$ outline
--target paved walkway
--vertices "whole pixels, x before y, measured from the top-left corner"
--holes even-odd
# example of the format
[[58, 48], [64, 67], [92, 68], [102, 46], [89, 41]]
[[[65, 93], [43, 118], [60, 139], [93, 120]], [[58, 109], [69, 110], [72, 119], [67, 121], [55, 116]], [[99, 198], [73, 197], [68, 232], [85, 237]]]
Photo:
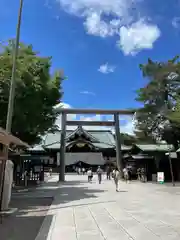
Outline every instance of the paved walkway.
[[156, 240], [160, 239], [167, 240], [180, 240], [180, 187], [174, 187], [148, 183], [141, 183], [133, 182], [129, 184], [124, 183], [120, 183], [120, 191], [116, 194], [113, 182], [104, 180], [100, 186], [96, 180], [91, 184], [86, 181], [87, 176], [78, 176], [66, 175], [67, 182], [59, 187], [57, 194], [39, 233], [36, 240], [123, 240]]
[[0, 239], [5, 240], [34, 240], [36, 237], [42, 224], [53, 201], [53, 197], [56, 193], [59, 187], [55, 181], [58, 179], [55, 175], [50, 177], [46, 178], [46, 182], [37, 187], [23, 188], [19, 188], [20, 191], [13, 190], [11, 200], [9, 211], [5, 211], [3, 215], [2, 221], [0, 225]]

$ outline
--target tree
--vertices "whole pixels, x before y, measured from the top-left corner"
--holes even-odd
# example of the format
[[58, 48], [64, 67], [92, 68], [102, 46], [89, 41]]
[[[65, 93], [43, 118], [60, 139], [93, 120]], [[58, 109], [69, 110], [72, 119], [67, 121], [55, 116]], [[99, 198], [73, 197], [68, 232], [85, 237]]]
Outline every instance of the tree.
[[[40, 141], [40, 136], [44, 134], [47, 130], [52, 128], [57, 115], [53, 110], [53, 108], [60, 100], [63, 94], [61, 86], [63, 78], [61, 71], [57, 71], [52, 75], [50, 74], [51, 66], [51, 57], [41, 57], [38, 53], [34, 51], [32, 45], [26, 45], [21, 42], [19, 49], [19, 53], [17, 61], [16, 83], [14, 107], [12, 125], [12, 133], [24, 141], [33, 144]], [[3, 45], [0, 55], [0, 107], [1, 111], [0, 122], [0, 127], [5, 127], [7, 113], [8, 101], [11, 77], [13, 47], [14, 45], [12, 39], [5, 45]]]
[[155, 142], [152, 138], [148, 137], [146, 137], [142, 131], [136, 131], [135, 130], [134, 135], [130, 135], [126, 133], [121, 133], [121, 144], [127, 145], [138, 144], [146, 143], [147, 144], [153, 144]]
[[147, 133], [141, 130], [140, 131], [137, 129], [138, 130], [134, 131], [135, 136], [134, 136], [136, 140], [136, 144], [152, 144], [156, 143], [155, 139], [150, 136], [146, 134]]
[[[172, 143], [176, 148], [178, 145], [177, 138], [174, 143], [174, 135], [177, 130], [174, 125], [174, 121], [171, 114], [171, 109], [174, 109], [177, 103], [177, 97], [180, 96], [180, 66], [179, 57], [177, 56], [174, 58], [166, 62], [155, 62], [150, 59], [149, 58], [147, 64], [141, 65], [140, 64], [140, 68], [143, 74], [147, 81], [146, 86], [142, 88], [137, 91], [137, 96], [136, 100], [142, 103], [143, 107], [137, 112], [137, 128], [145, 133], [147, 137], [150, 137], [157, 140], [162, 139]], [[172, 139], [168, 137], [167, 133], [171, 135]]]

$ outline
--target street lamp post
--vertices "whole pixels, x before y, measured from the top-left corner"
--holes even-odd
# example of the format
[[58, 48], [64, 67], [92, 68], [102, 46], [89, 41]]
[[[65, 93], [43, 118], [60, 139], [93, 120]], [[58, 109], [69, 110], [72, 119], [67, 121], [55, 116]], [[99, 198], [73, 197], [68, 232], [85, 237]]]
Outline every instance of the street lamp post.
[[[13, 110], [14, 106], [15, 90], [16, 73], [17, 61], [19, 46], [20, 35], [21, 23], [22, 16], [23, 2], [25, 0], [20, 0], [20, 4], [18, 14], [18, 19], [16, 33], [15, 45], [13, 49], [14, 50], [13, 55], [13, 60], [12, 71], [10, 88], [9, 95], [8, 106], [6, 124], [6, 130], [9, 134], [11, 131], [12, 124]], [[5, 174], [6, 162], [8, 158], [8, 147], [10, 146], [5, 146], [4, 149], [4, 158], [2, 161], [1, 167], [0, 186], [1, 193], [0, 196], [0, 212], [2, 209], [2, 204], [3, 194], [4, 182]]]

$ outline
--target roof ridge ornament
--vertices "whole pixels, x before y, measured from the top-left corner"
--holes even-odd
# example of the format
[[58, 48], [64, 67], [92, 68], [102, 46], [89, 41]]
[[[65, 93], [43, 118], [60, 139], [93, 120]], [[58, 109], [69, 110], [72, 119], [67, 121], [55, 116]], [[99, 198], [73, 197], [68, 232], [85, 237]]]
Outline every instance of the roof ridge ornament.
[[83, 133], [93, 140], [93, 141], [97, 142], [101, 142], [90, 133], [85, 129], [84, 129], [82, 125], [77, 125], [79, 126], [75, 129], [77, 130], [74, 130], [71, 134], [66, 137], [66, 140], [70, 138], [75, 134], [78, 134], [80, 137], [81, 132], [83, 135]]

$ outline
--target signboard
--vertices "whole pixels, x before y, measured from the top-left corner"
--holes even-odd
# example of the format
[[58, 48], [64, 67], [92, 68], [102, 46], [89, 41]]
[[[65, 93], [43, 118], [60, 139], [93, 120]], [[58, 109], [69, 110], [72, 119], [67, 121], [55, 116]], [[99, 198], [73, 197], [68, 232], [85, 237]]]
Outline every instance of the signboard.
[[157, 182], [162, 183], [164, 183], [164, 172], [158, 172], [157, 175]]

